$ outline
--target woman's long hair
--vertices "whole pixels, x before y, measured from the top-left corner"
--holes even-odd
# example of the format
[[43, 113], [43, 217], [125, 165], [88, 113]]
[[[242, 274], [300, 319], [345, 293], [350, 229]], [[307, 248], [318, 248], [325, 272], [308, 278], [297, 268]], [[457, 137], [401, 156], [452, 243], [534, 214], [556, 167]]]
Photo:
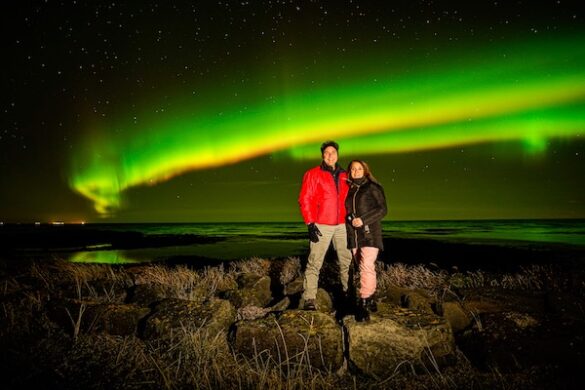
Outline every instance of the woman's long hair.
[[351, 167], [354, 163], [358, 163], [363, 166], [364, 172], [364, 177], [365, 177], [369, 180], [375, 183], [379, 183], [378, 182], [374, 176], [373, 176], [370, 168], [366, 162], [362, 160], [352, 160], [349, 164], [347, 170], [348, 174], [348, 178], [351, 182], [355, 179], [351, 176]]

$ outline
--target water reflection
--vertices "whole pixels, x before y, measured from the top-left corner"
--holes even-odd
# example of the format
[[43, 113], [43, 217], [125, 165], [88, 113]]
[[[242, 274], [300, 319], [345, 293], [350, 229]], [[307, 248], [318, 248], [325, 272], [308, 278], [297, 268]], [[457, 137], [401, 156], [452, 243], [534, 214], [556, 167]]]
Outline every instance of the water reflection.
[[100, 251], [78, 252], [74, 253], [68, 260], [75, 263], [88, 263], [111, 264], [131, 264], [144, 262], [144, 260], [133, 258], [127, 255], [123, 251], [111, 250], [106, 251]]
[[283, 240], [259, 238], [251, 239], [244, 237], [232, 237], [223, 241], [214, 243], [152, 248], [143, 248], [120, 250], [100, 250], [76, 252], [69, 256], [69, 261], [83, 263], [124, 264], [146, 263], [172, 260], [179, 261], [189, 261], [205, 259], [223, 261], [231, 261], [258, 257], [269, 258], [295, 256], [300, 256], [306, 253], [308, 249], [308, 239]]

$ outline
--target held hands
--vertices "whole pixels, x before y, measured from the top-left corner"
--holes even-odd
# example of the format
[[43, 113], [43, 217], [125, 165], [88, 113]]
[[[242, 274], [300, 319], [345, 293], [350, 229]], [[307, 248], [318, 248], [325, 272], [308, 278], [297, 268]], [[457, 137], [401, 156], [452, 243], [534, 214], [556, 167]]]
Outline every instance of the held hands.
[[349, 214], [346, 216], [346, 220], [351, 223], [354, 228], [358, 228], [363, 226], [363, 222], [361, 218], [357, 217], [352, 213], [353, 214]]
[[311, 223], [307, 225], [308, 227], [309, 238], [311, 242], [317, 243], [319, 240], [319, 236], [322, 236], [322, 234], [318, 228], [315, 224], [316, 223]]

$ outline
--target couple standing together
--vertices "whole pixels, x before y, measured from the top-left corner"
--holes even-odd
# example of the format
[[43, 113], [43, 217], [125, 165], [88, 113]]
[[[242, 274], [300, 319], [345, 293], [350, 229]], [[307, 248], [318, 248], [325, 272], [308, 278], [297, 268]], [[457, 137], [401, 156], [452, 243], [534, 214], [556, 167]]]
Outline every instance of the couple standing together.
[[338, 144], [332, 140], [321, 144], [322, 163], [306, 172], [303, 178], [299, 201], [302, 216], [308, 227], [310, 243], [310, 252], [304, 277], [303, 308], [307, 310], [315, 310], [315, 300], [317, 295], [319, 274], [327, 251], [332, 241], [337, 254], [341, 285], [346, 299], [348, 294], [350, 265], [353, 256], [359, 264], [360, 276], [359, 300], [356, 310], [356, 321], [369, 321], [369, 311], [375, 311], [376, 306], [373, 297], [376, 287], [375, 261], [379, 251], [383, 249], [381, 221], [387, 212], [386, 200], [382, 186], [375, 180], [367, 164], [360, 160], [351, 160], [347, 172], [338, 165]]

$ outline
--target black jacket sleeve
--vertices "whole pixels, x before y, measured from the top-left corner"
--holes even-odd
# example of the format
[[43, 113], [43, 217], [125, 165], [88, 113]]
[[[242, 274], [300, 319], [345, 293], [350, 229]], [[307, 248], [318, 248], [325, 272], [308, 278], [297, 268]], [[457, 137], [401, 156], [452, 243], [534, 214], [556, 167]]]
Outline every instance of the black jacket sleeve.
[[376, 222], [381, 221], [387, 213], [387, 208], [385, 195], [382, 187], [374, 182], [370, 187], [371, 196], [373, 200], [373, 204], [369, 205], [368, 209], [366, 212], [359, 216], [362, 220], [365, 225], [369, 225]]

